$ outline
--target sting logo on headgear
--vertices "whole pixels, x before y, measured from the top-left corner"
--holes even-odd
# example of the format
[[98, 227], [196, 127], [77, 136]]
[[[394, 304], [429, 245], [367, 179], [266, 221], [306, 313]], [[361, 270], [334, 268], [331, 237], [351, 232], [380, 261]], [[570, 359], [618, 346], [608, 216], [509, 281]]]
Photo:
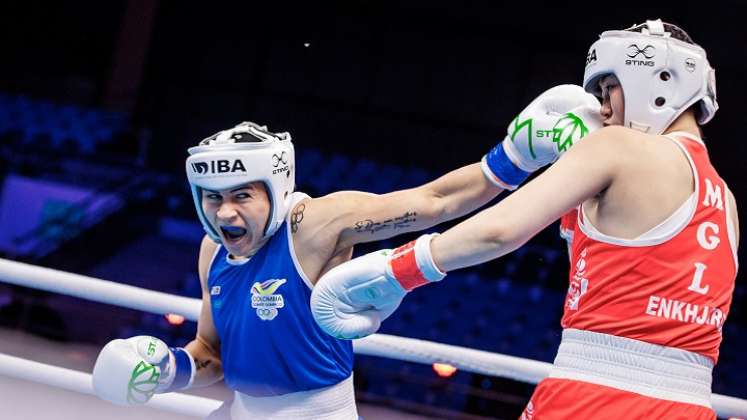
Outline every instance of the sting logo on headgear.
[[655, 19], [625, 30], [604, 31], [588, 50], [596, 49], [599, 60], [585, 67], [583, 86], [586, 91], [602, 98], [602, 91], [598, 81], [609, 74], [614, 75], [625, 94], [623, 125], [647, 133], [655, 135], [663, 133], [675, 119], [691, 106], [697, 105], [700, 112], [696, 113], [698, 124], [708, 123], [718, 109], [714, 86], [707, 82], [712, 69], [708, 62], [705, 50], [692, 42], [682, 29]]
[[284, 150], [279, 157], [277, 154], [273, 154], [272, 157], [273, 163], [273, 167], [278, 167], [280, 163], [286, 164], [288, 163], [288, 159], [287, 154]]
[[[287, 164], [289, 160], [287, 154], [284, 150], [280, 155], [274, 154], [272, 156], [272, 163], [273, 167], [277, 168], [272, 171], [273, 174], [277, 174], [289, 171], [289, 168]], [[279, 167], [282, 164], [286, 166]]]
[[646, 59], [650, 59], [654, 57], [655, 53], [651, 51], [656, 49], [651, 45], [647, 45], [642, 49], [636, 44], [631, 44], [628, 48], [629, 54], [628, 52], [628, 57], [635, 58], [639, 55], [643, 55]]
[[586, 66], [587, 66], [593, 62], [596, 62], [597, 60], [597, 56], [596, 49], [592, 49], [587, 53]]
[[[626, 65], [638, 66], [642, 66], [653, 67], [655, 62], [651, 59], [655, 57], [655, 47], [652, 45], [646, 45], [642, 48], [636, 44], [632, 44], [628, 46], [627, 57], [631, 58], [624, 61]], [[640, 56], [646, 60], [635, 59]]]
[[232, 162], [229, 160], [214, 160], [207, 162], [193, 162], [191, 165], [194, 172], [200, 174], [205, 174], [209, 173], [214, 174], [219, 174], [241, 172], [248, 172], [240, 159], [236, 159]]

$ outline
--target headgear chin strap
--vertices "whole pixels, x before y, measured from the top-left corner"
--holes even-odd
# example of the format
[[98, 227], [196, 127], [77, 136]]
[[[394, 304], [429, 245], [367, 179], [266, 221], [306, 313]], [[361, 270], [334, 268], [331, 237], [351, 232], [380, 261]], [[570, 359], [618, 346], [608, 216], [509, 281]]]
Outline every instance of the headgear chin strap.
[[700, 107], [699, 124], [706, 124], [719, 108], [716, 99], [715, 71], [709, 64], [704, 50], [699, 46], [672, 38], [671, 33], [665, 31], [663, 23], [658, 19], [647, 22], [641, 32], [620, 30], [603, 32], [589, 50], [585, 71], [583, 85], [586, 91], [601, 97], [599, 81], [602, 77], [612, 74], [616, 76], [623, 90], [625, 106], [625, 126], [655, 135], [661, 134], [685, 109], [698, 102]]
[[202, 208], [202, 189], [217, 191], [236, 188], [251, 182], [260, 181], [265, 185], [270, 203], [270, 212], [263, 238], [273, 235], [284, 221], [290, 206], [291, 194], [294, 190], [295, 165], [293, 144], [289, 133], [273, 133], [268, 131], [266, 127], [250, 122], [244, 122], [231, 129], [222, 131], [205, 139], [197, 146], [188, 149], [190, 156], [186, 159], [186, 170], [198, 216], [207, 234], [215, 241], [220, 243], [221, 237], [208, 220]]

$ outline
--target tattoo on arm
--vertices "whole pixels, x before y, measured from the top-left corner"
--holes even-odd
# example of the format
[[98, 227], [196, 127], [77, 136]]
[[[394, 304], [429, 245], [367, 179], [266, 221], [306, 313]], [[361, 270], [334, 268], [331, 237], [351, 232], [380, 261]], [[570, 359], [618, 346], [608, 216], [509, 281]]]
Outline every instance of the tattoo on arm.
[[356, 233], [370, 232], [371, 234], [375, 234], [377, 232], [391, 227], [393, 230], [409, 228], [411, 224], [415, 222], [417, 213], [408, 211], [401, 216], [381, 221], [380, 222], [369, 219], [362, 220], [355, 223], [354, 226]]
[[296, 208], [291, 215], [291, 229], [292, 233], [296, 233], [298, 229], [300, 224], [303, 220], [303, 214], [305, 210], [305, 205], [300, 203]]
[[195, 360], [195, 366], [197, 371], [198, 371], [207, 367], [212, 362], [209, 360]]

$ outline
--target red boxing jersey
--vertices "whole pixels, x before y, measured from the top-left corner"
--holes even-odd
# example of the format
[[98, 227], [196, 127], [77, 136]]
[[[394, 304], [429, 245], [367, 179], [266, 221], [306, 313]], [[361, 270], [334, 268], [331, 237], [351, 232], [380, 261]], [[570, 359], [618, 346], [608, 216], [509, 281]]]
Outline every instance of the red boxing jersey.
[[663, 237], [627, 240], [610, 237], [600, 233], [586, 222], [581, 208], [572, 211], [561, 219], [561, 235], [570, 240], [571, 266], [569, 277], [570, 282], [561, 323], [563, 327], [604, 333], [699, 353], [717, 361], [723, 326], [729, 311], [737, 269], [735, 234], [731, 225], [725, 184], [711, 164], [705, 146], [698, 138], [678, 133], [677, 138], [671, 137], [688, 156], [694, 175], [696, 203], [690, 216]]

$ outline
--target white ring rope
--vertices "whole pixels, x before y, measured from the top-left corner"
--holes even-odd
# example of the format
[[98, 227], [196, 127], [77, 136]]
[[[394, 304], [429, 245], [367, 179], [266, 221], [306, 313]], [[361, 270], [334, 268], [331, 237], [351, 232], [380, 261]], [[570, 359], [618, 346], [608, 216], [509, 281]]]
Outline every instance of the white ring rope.
[[[198, 318], [202, 302], [198, 299], [186, 298], [94, 278], [7, 260], [0, 258], [0, 281], [44, 290], [158, 314], [175, 313], [195, 322]], [[437, 362], [450, 364], [463, 370], [492, 376], [508, 378], [535, 384], [548, 375], [551, 364], [543, 362], [455, 346], [382, 334], [375, 334], [354, 342], [355, 353], [426, 364]], [[714, 409], [720, 417], [730, 417], [747, 416], [747, 400], [712, 393], [711, 403]], [[28, 370], [20, 377], [29, 379]], [[5, 367], [0, 367], [0, 373], [5, 374]], [[194, 396], [181, 395], [186, 398], [199, 398]], [[202, 398], [212, 404], [217, 401]], [[6, 363], [0, 359], [0, 364]], [[90, 374], [88, 379], [90, 387]]]
[[[94, 395], [91, 374], [65, 368], [45, 364], [0, 353], [0, 375], [36, 382], [51, 386], [85, 394]], [[154, 408], [189, 416], [207, 417], [213, 411], [219, 408], [222, 402], [207, 398], [179, 393], [155, 394], [152, 399], [144, 405]]]
[[8, 283], [72, 296], [88, 300], [120, 306], [158, 314], [172, 313], [181, 315], [190, 320], [197, 321], [200, 312], [201, 304], [200, 300], [178, 296], [72, 273], [17, 262], [5, 259], [0, 259], [0, 281]]
[[552, 364], [545, 362], [538, 361], [468, 348], [416, 339], [383, 334], [375, 334], [354, 341], [354, 351], [358, 354], [383, 357], [406, 361], [429, 364], [434, 363], [446, 363], [463, 370], [490, 376], [501, 377], [536, 384], [548, 375]]

